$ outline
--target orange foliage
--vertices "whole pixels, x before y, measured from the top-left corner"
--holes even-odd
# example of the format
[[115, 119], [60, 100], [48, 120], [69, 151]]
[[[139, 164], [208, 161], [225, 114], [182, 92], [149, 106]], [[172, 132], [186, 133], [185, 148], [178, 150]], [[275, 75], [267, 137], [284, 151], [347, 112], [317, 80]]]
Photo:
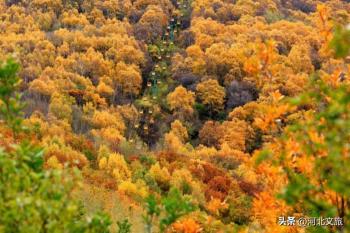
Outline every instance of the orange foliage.
[[216, 198], [222, 200], [226, 199], [225, 198], [228, 194], [230, 190], [231, 180], [224, 176], [216, 176], [211, 179], [210, 180], [208, 183], [205, 195], [208, 201], [209, 200], [212, 198]]
[[172, 224], [172, 228], [173, 232], [180, 233], [198, 233], [202, 232], [202, 228], [200, 226], [196, 221], [191, 218], [187, 218], [183, 220]]

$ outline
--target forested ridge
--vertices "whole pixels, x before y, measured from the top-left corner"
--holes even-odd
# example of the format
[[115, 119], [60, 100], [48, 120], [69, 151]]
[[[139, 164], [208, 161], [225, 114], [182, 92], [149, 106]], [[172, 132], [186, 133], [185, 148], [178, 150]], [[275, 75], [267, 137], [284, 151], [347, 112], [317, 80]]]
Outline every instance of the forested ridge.
[[[350, 2], [344, 0], [100, 0], [1, 0], [0, 5], [0, 232], [36, 232], [201, 233], [235, 233], [350, 232], [350, 160], [349, 156], [350, 140]], [[303, 227], [280, 225], [277, 219], [288, 216], [341, 218], [345, 225]]]

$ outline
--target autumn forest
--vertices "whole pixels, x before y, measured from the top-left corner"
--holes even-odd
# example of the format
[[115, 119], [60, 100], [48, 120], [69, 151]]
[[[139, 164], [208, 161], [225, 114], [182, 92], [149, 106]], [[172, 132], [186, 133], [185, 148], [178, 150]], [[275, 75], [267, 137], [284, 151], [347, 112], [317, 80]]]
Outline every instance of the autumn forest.
[[[350, 230], [350, 0], [38, 0], [0, 0], [0, 233], [260, 233], [346, 233]], [[312, 224], [306, 221], [322, 218], [333, 220]]]

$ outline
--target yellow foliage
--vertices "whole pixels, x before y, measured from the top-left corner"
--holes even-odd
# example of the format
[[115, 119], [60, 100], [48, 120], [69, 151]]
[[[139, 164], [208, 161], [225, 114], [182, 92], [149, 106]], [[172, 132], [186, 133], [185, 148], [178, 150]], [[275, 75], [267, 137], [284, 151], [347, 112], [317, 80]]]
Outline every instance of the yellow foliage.
[[193, 106], [195, 102], [195, 95], [192, 91], [188, 91], [182, 86], [178, 86], [173, 92], [169, 93], [167, 97], [167, 101], [170, 106], [170, 109], [176, 111], [185, 115], [192, 115], [193, 113]]
[[[329, 44], [333, 36], [334, 27], [337, 23], [346, 24], [350, 18], [348, 1], [334, 0], [327, 1], [221, 0], [180, 0], [176, 1], [166, 0], [92, 0], [85, 1], [41, 0], [25, 1], [9, 0], [0, 2], [0, 61], [12, 53], [21, 64], [21, 70], [18, 74], [23, 81], [19, 87], [29, 105], [25, 110], [24, 124], [31, 132], [29, 140], [36, 142], [45, 148], [45, 167], [59, 169], [69, 166], [85, 167], [90, 164], [84, 154], [94, 155], [99, 147], [97, 162], [100, 171], [95, 172], [112, 181], [114, 187], [118, 183], [118, 191], [136, 199], [144, 199], [150, 190], [142, 180], [131, 180], [150, 166], [146, 176], [155, 180], [165, 191], [172, 185], [191, 196], [195, 202], [208, 211], [199, 218], [184, 216], [166, 230], [186, 233], [209, 232], [221, 233], [232, 214], [226, 203], [218, 199], [206, 200], [204, 191], [207, 185], [196, 178], [209, 180], [221, 173], [238, 178], [245, 185], [253, 189], [245, 193], [253, 199], [252, 217], [242, 230], [247, 232], [290, 233], [300, 230], [278, 227], [275, 222], [277, 217], [289, 213], [290, 209], [275, 196], [287, 183], [287, 178], [281, 167], [277, 167], [266, 161], [254, 167], [259, 151], [250, 152], [263, 146], [276, 154], [285, 154], [282, 165], [307, 175], [313, 185], [320, 185], [312, 173], [315, 168], [315, 160], [303, 151], [303, 144], [296, 141], [294, 135], [286, 135], [289, 139], [281, 143], [274, 143], [291, 121], [310, 120], [311, 110], [294, 109], [283, 101], [284, 96], [296, 96], [304, 90], [311, 74], [316, 71], [327, 84], [334, 88], [349, 83], [349, 57], [337, 60], [333, 57]], [[160, 98], [145, 103], [153, 109], [152, 115], [140, 114], [136, 107], [146, 102], [139, 98], [149, 98], [149, 89], [142, 89], [144, 79], [152, 68], [162, 80], [158, 93]], [[175, 158], [157, 156], [151, 148], [139, 147], [138, 139], [143, 140], [148, 137], [160, 146], [164, 137], [164, 151]], [[172, 44], [161, 40], [171, 17], [176, 15], [180, 26], [174, 34], [175, 39]], [[0, 120], [0, 145], [7, 150], [14, 141]], [[324, 145], [325, 135], [309, 130], [305, 135], [309, 143]], [[229, 110], [231, 97], [251, 100], [250, 95], [259, 99]], [[152, 165], [138, 159], [139, 152], [146, 152], [158, 162]], [[334, 203], [338, 201], [336, 194], [326, 189], [321, 198]], [[145, 134], [137, 125], [151, 120], [154, 127]], [[326, 156], [326, 151], [314, 147], [316, 159]], [[199, 144], [194, 150], [189, 142], [189, 128], [193, 137], [198, 132], [198, 137], [190, 141]], [[136, 141], [137, 151], [132, 143], [126, 148], [121, 143], [126, 138]], [[134, 167], [130, 169], [124, 157], [115, 151], [129, 155]], [[198, 115], [194, 108], [202, 109], [201, 102], [210, 113]], [[171, 131], [159, 136], [171, 119]], [[172, 118], [166, 110], [166, 102], [173, 113]], [[344, 155], [349, 154], [349, 148], [340, 148]], [[162, 55], [160, 62], [154, 60], [155, 54]], [[335, 101], [325, 96], [325, 104]], [[222, 118], [227, 111], [231, 111], [226, 120]], [[236, 187], [228, 193], [240, 193]], [[180, 9], [186, 3], [188, 8]], [[152, 51], [146, 51], [151, 44]], [[76, 134], [82, 134], [80, 141]], [[225, 109], [226, 93], [228, 102]], [[312, 105], [304, 109], [313, 109]]]
[[206, 68], [206, 63], [204, 59], [204, 53], [199, 46], [195, 45], [189, 46], [186, 50], [188, 56], [185, 61], [192, 69], [193, 73], [196, 74], [201, 75], [205, 74]]
[[133, 105], [119, 105], [117, 109], [120, 114], [127, 123], [134, 124], [138, 121], [139, 116], [139, 112], [138, 112], [136, 107]]
[[103, 82], [100, 82], [98, 86], [97, 85], [97, 90], [100, 95], [105, 96], [112, 96], [114, 92], [114, 90], [110, 86]]
[[259, 128], [265, 133], [269, 132], [272, 133], [277, 131], [278, 130], [283, 118], [283, 116], [290, 112], [295, 108], [290, 105], [291, 104], [281, 102], [284, 96], [278, 91], [276, 91], [271, 93], [267, 101], [266, 102], [259, 105], [257, 115], [254, 120], [254, 125]]
[[331, 10], [328, 6], [324, 4], [319, 4], [321, 5], [317, 5], [316, 24], [322, 39], [322, 47], [320, 50], [321, 55], [324, 56], [328, 56], [330, 53], [329, 47], [328, 45], [332, 38], [332, 34], [333, 24], [330, 19], [331, 15]]
[[[131, 171], [130, 171], [128, 166], [122, 155], [117, 153], [112, 153], [107, 155], [109, 156], [100, 158], [99, 163], [99, 167], [101, 170], [105, 170], [108, 174], [112, 175], [116, 180], [118, 182], [129, 180], [131, 176]], [[105, 155], [105, 153], [108, 153], [105, 148], [101, 147], [99, 153], [99, 157]]]
[[274, 194], [268, 191], [260, 192], [257, 197], [253, 199], [253, 209], [254, 217], [266, 228], [268, 232], [274, 233], [278, 233], [283, 232], [285, 228], [276, 224], [276, 219], [281, 216], [286, 216], [288, 212], [289, 208], [284, 204], [284, 202], [275, 198]]
[[310, 56], [310, 50], [311, 50], [309, 46], [305, 44], [297, 44], [292, 47], [292, 48], [288, 56], [287, 64], [292, 67], [292, 68], [296, 74], [301, 73], [306, 73], [311, 74], [314, 70], [314, 69]]
[[93, 116], [91, 120], [92, 125], [96, 128], [100, 128], [99, 129], [103, 128], [107, 128], [109, 127], [114, 128], [119, 131], [122, 132], [125, 130], [125, 126], [122, 118], [118, 112], [114, 111], [108, 112], [110, 111], [95, 111]]
[[224, 134], [220, 141], [222, 145], [223, 144], [225, 143], [232, 149], [243, 151], [245, 151], [246, 147], [246, 140], [250, 137], [252, 129], [251, 128], [247, 123], [247, 122], [235, 119], [231, 120], [233, 121], [225, 121], [222, 125], [225, 130], [224, 129]]
[[223, 135], [224, 131], [224, 129], [220, 123], [215, 121], [206, 121], [203, 126], [199, 132], [199, 136], [200, 142], [207, 146], [213, 146], [216, 148], [220, 147], [219, 146], [219, 142], [221, 139]]
[[169, 183], [169, 182], [171, 178], [170, 174], [167, 168], [165, 167], [161, 168], [159, 163], [157, 162], [156, 164], [152, 165], [149, 171], [149, 175], [156, 181], [160, 184], [165, 184]]
[[[70, 122], [69, 122], [66, 120], [57, 120], [53, 119], [53, 120], [50, 119], [51, 121], [49, 125], [44, 124], [45, 127], [41, 128], [42, 130], [43, 138], [48, 138], [57, 136], [59, 137], [63, 137], [70, 134], [72, 131]], [[48, 127], [47, 129], [46, 126]]]
[[[346, 75], [342, 69], [341, 68], [337, 68], [332, 72], [334, 73], [329, 74], [325, 73], [321, 75], [321, 77], [324, 81], [330, 85], [335, 88], [339, 87], [339, 85], [345, 82], [349, 83], [348, 82], [350, 81], [346, 78], [342, 78], [342, 77], [346, 77]], [[344, 79], [346, 80], [341, 80]]]
[[59, 161], [56, 156], [51, 156], [46, 162], [46, 167], [51, 168], [58, 169], [62, 169], [63, 167], [63, 166]]
[[276, 42], [273, 40], [269, 40], [266, 42], [255, 42], [253, 50], [255, 55], [251, 56], [249, 55], [246, 59], [244, 63], [244, 69], [249, 76], [254, 77], [254, 79], [258, 88], [262, 88], [265, 84], [265, 82], [270, 82], [274, 74], [273, 73], [272, 65], [277, 61], [278, 55], [276, 47]]
[[127, 64], [133, 64], [142, 65], [144, 62], [144, 54], [138, 49], [131, 45], [124, 45], [116, 51], [116, 55], [115, 58], [117, 63], [120, 62], [124, 62]]
[[172, 132], [184, 143], [187, 139], [188, 141], [188, 134], [187, 129], [186, 127], [182, 125], [181, 121], [177, 120], [175, 120], [175, 121], [171, 123], [171, 132]]
[[170, 131], [170, 132], [165, 134], [164, 139], [164, 143], [166, 148], [170, 151], [178, 153], [186, 153], [187, 151], [182, 141], [174, 132]]
[[247, 182], [248, 183], [256, 185], [258, 183], [258, 179], [259, 179], [257, 175], [252, 168], [253, 167], [250, 167], [245, 164], [241, 164], [235, 171], [235, 173], [239, 176], [243, 178], [243, 180]]
[[61, 19], [62, 24], [66, 27], [72, 28], [73, 27], [78, 27], [76, 26], [82, 27], [88, 24], [90, 24], [89, 23], [85, 15], [80, 14], [79, 15], [77, 11], [71, 11], [69, 12], [64, 12], [62, 16], [62, 21]]
[[177, 120], [175, 120], [171, 125], [171, 130], [170, 132], [165, 134], [164, 137], [164, 143], [167, 149], [174, 152], [186, 154], [187, 153], [189, 148], [184, 144], [188, 138], [188, 133], [186, 128], [182, 125], [181, 121]]
[[72, 147], [65, 145], [65, 141], [61, 138], [54, 138], [52, 139], [48, 138], [44, 143], [45, 143], [45, 157], [47, 160], [48, 166], [58, 167], [65, 166], [78, 166], [76, 167], [82, 168], [87, 165], [88, 165], [88, 161], [84, 154], [81, 153], [73, 149]]
[[144, 181], [139, 179], [139, 180], [136, 181], [136, 183], [132, 183], [131, 181], [124, 181], [120, 184], [118, 186], [118, 191], [119, 191], [128, 195], [132, 197], [140, 200], [144, 200], [149, 194], [148, 192], [148, 188]]
[[136, 95], [138, 94], [141, 88], [142, 81], [142, 77], [141, 76], [140, 71], [137, 66], [133, 65], [128, 65], [123, 62], [119, 62], [116, 66], [115, 70], [116, 69], [114, 77], [112, 77], [114, 82], [115, 87], [120, 87], [123, 92], [127, 94]]
[[217, 150], [213, 147], [208, 147], [201, 145], [200, 145], [193, 151], [192, 155], [193, 157], [202, 159], [209, 158], [217, 154]]
[[99, 162], [99, 169], [104, 170], [107, 168], [108, 162], [107, 158], [105, 157], [104, 157], [100, 159]]
[[300, 73], [302, 74], [294, 75], [290, 75], [289, 79], [287, 80], [284, 88], [290, 96], [295, 96], [299, 94], [303, 91], [304, 91], [308, 81], [308, 75], [305, 73]]
[[69, 122], [71, 121], [72, 115], [72, 110], [71, 105], [73, 101], [72, 98], [64, 96], [56, 92], [52, 95], [49, 107], [49, 114], [50, 114], [58, 119], [62, 120], [66, 120]]
[[229, 156], [233, 158], [237, 159], [237, 161], [246, 162], [248, 162], [250, 157], [248, 156], [250, 155], [239, 150], [232, 149], [227, 143], [223, 143], [220, 148], [220, 149], [217, 153], [217, 155], [222, 156], [222, 157]]
[[55, 91], [54, 81], [48, 80], [36, 79], [30, 83], [29, 89], [31, 92], [41, 94], [45, 96], [51, 96]]
[[185, 182], [190, 185], [192, 183], [193, 179], [191, 174], [188, 170], [184, 169], [178, 169], [180, 170], [176, 170], [172, 173], [170, 181], [170, 184], [180, 190], [182, 189], [182, 186], [184, 182]]
[[107, 143], [110, 145], [116, 145], [118, 144], [125, 139], [118, 129], [110, 127], [106, 127], [108, 128], [104, 128], [96, 130], [92, 130], [91, 132], [93, 136], [97, 139]]
[[24, 122], [23, 122], [26, 127], [31, 128], [37, 133], [37, 136], [44, 136], [45, 132], [47, 134], [49, 128], [49, 124], [44, 120], [44, 117], [42, 113], [35, 111], [30, 117], [30, 118], [25, 119]]
[[32, 3], [35, 6], [39, 7], [55, 9], [56, 8], [61, 8], [62, 6], [62, 4], [60, 0], [33, 0]]
[[208, 105], [215, 110], [221, 110], [223, 107], [225, 95], [225, 89], [221, 86], [219, 84], [217, 80], [215, 80], [209, 79], [211, 80], [204, 81], [198, 84], [196, 88], [199, 98], [202, 100], [203, 104]]
[[191, 218], [185, 218], [184, 220], [176, 222], [172, 226], [173, 231], [177, 233], [198, 233], [202, 232], [202, 228], [201, 227], [196, 221]]

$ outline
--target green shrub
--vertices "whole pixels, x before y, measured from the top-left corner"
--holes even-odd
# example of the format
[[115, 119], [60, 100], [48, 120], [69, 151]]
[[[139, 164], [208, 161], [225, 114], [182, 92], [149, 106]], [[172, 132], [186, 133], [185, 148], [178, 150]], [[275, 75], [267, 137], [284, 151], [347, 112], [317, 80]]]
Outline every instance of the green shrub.
[[159, 228], [161, 232], [164, 232], [168, 226], [169, 226], [181, 217], [191, 212], [195, 211], [196, 207], [192, 204], [191, 200], [187, 197], [182, 196], [179, 190], [172, 188], [168, 193], [166, 197], [162, 198], [161, 203], [158, 203], [155, 196], [151, 195], [145, 200], [146, 206], [145, 204], [146, 213], [144, 217], [144, 220], [146, 224], [146, 233], [152, 233], [152, 228], [156, 219], [159, 220]]
[[118, 228], [118, 233], [130, 233], [131, 231], [131, 225], [128, 220], [128, 219], [123, 220], [125, 221], [119, 221], [117, 222]]

